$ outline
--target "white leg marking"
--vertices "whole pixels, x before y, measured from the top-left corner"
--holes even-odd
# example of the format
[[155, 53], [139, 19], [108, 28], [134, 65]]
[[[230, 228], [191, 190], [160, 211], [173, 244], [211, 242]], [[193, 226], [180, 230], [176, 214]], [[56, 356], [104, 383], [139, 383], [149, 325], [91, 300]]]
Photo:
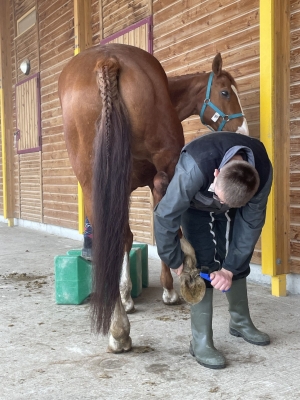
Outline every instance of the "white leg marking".
[[119, 298], [115, 307], [110, 328], [109, 342], [107, 352], [119, 353], [124, 351], [128, 351], [131, 349], [132, 343], [130, 336], [129, 337], [130, 331], [130, 325], [129, 320], [122, 303], [120, 297]]
[[130, 276], [130, 271], [129, 256], [127, 252], [125, 252], [124, 255], [121, 274], [119, 287], [120, 291], [121, 300], [125, 310], [128, 314], [134, 311], [134, 303], [131, 297], [132, 284]]
[[167, 305], [177, 304], [179, 300], [179, 297], [177, 293], [174, 289], [170, 290], [163, 288], [163, 292], [162, 299], [163, 297], [163, 302]]
[[[236, 132], [242, 134], [249, 136], [249, 131], [247, 121], [245, 117], [244, 118], [242, 126], [238, 127], [238, 128]], [[236, 95], [238, 101], [241, 109], [242, 114], [243, 113], [243, 109], [241, 105], [240, 99], [236, 88], [234, 85], [231, 85], [233, 91]]]

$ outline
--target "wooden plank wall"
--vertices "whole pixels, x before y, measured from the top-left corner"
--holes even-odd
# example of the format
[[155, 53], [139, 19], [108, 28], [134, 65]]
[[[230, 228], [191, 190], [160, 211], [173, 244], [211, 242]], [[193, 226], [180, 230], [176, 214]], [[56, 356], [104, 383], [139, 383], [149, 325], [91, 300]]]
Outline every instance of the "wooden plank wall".
[[42, 144], [42, 179], [43, 201], [43, 222], [49, 224], [76, 229], [78, 228], [77, 217], [77, 180], [73, 173], [68, 157], [64, 141], [61, 110], [57, 90], [58, 77], [64, 65], [73, 56], [74, 48], [74, 24], [73, 1], [58, 0], [49, 2], [48, 0], [38, 0], [39, 28], [41, 93]]
[[[99, 0], [91, 0], [91, 20], [92, 40], [92, 45], [94, 45], [99, 44], [101, 39], [100, 28], [100, 4]], [[102, 7], [101, 10], [102, 12]]]
[[290, 3], [291, 44], [290, 67], [290, 123], [290, 185], [291, 189], [290, 194], [290, 213], [291, 227], [290, 231], [291, 245], [291, 272], [300, 273], [300, 4], [299, 0], [291, 0]]
[[[220, 52], [223, 60], [223, 68], [232, 74], [238, 85], [241, 101], [248, 123], [251, 136], [259, 137], [259, 0], [248, 2], [240, 0], [206, 0], [202, 1], [196, 0], [175, 1], [171, 0], [153, 0], [154, 38], [154, 54], [162, 64], [168, 76], [174, 76], [211, 70], [212, 61], [216, 53]], [[187, 143], [209, 130], [201, 124], [198, 116], [193, 116], [182, 122]], [[257, 244], [252, 262], [260, 263], [260, 243]]]
[[130, 2], [127, 0], [101, 0], [102, 8], [101, 12], [102, 18], [102, 22], [103, 38], [105, 38], [147, 17], [150, 15], [149, 10], [149, 0], [131, 0]]
[[[154, 0], [153, 4], [154, 26], [154, 54], [162, 64], [169, 76], [173, 76], [205, 71], [210, 71], [213, 58], [217, 52], [221, 52], [223, 63], [223, 68], [229, 71], [237, 81], [244, 111], [249, 122], [249, 127], [251, 136], [259, 137], [259, 1], [248, 2], [237, 0], [207, 0], [199, 2], [198, 0], [181, 1], [167, 0]], [[208, 130], [199, 123], [199, 118], [195, 116], [190, 118], [183, 123], [187, 141], [189, 141]]]

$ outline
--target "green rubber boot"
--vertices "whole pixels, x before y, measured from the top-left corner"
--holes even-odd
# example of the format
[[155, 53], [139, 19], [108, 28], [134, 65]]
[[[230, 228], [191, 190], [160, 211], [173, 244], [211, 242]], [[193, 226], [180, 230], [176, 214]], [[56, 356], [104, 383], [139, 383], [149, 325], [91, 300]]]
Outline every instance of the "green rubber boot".
[[246, 278], [244, 278], [233, 282], [229, 292], [225, 292], [229, 303], [229, 310], [231, 317], [229, 326], [229, 330], [230, 334], [234, 336], [241, 337], [246, 341], [252, 344], [264, 346], [270, 344], [270, 339], [268, 335], [258, 330], [254, 325], [251, 319], [249, 311], [248, 302], [247, 291]]
[[214, 347], [213, 339], [212, 322], [213, 306], [212, 308], [213, 293], [213, 289], [209, 288], [206, 288], [206, 292], [204, 297], [201, 302], [191, 306], [191, 326], [193, 338], [191, 342], [189, 351], [199, 364], [205, 367], [213, 369], [220, 369], [225, 368], [226, 364], [225, 359], [221, 353]]

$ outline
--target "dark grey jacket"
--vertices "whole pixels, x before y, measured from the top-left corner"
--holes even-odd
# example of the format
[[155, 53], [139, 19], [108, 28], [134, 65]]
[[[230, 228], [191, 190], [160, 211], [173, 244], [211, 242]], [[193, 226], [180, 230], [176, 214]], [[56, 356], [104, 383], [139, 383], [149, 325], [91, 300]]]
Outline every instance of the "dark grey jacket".
[[[159, 256], [170, 268], [177, 269], [183, 261], [183, 257], [177, 232], [180, 228], [181, 216], [189, 207], [215, 213], [225, 212], [228, 208], [212, 198], [209, 188], [214, 179], [214, 168], [220, 168], [228, 162], [234, 155], [242, 150], [246, 155], [248, 162], [255, 166], [261, 178], [261, 183], [257, 193], [245, 206], [238, 209], [236, 213], [232, 238], [226, 258], [222, 267], [231, 271], [234, 275], [241, 272], [245, 269], [245, 262], [251, 255], [258, 239], [265, 221], [266, 206], [272, 183], [272, 166], [262, 143], [253, 138], [237, 134], [223, 132], [221, 133], [213, 133], [199, 137], [185, 147], [182, 151], [176, 167], [174, 176], [169, 185], [166, 194], [154, 210], [154, 225], [156, 242]], [[201, 163], [197, 158], [191, 149], [199, 148], [200, 143], [212, 139], [214, 140], [209, 143], [213, 151], [208, 151], [204, 145], [205, 156]], [[257, 142], [259, 142], [259, 153], [257, 149]]]

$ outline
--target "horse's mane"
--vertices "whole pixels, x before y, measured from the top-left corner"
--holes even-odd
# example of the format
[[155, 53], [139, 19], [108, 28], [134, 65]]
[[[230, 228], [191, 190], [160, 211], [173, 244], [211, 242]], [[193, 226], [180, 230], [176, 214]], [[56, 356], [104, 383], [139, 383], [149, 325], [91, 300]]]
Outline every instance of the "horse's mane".
[[[184, 78], [188, 79], [191, 77], [207, 74], [207, 72], [203, 71], [204, 72], [199, 72], [188, 74], [181, 75], [177, 76], [167, 76], [169, 82], [175, 82], [179, 80], [183, 82], [181, 83], [184, 83]], [[230, 73], [225, 70], [222, 70], [220, 76], [226, 76], [229, 80], [231, 84], [238, 88], [237, 84], [235, 80]]]

